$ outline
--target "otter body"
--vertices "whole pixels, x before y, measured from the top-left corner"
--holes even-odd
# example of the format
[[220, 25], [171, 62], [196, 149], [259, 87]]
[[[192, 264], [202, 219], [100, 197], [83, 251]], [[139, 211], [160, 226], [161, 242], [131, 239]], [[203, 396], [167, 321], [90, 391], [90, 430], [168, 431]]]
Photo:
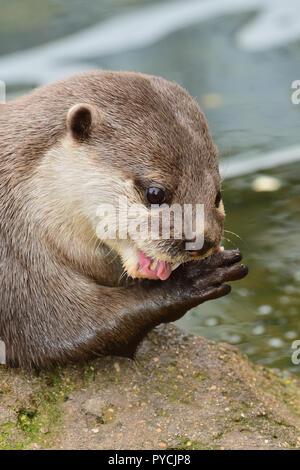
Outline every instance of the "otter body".
[[[219, 246], [223, 233], [224, 211], [218, 197], [220, 186], [216, 149], [210, 137], [205, 119], [198, 106], [182, 88], [160, 78], [131, 73], [103, 72], [95, 71], [65, 79], [34, 91], [30, 94], [0, 106], [0, 338], [6, 345], [7, 365], [28, 368], [44, 368], [106, 354], [114, 354], [132, 357], [140, 341], [156, 325], [178, 319], [189, 309], [207, 300], [226, 295], [230, 289], [224, 282], [239, 279], [247, 273], [247, 267], [235, 263], [241, 259], [239, 252], [227, 251], [216, 253], [202, 261], [203, 257], [213, 253]], [[204, 203], [206, 217], [204, 249], [190, 255], [178, 241], [170, 240], [102, 240], [96, 235], [98, 204], [109, 202], [117, 205], [117, 197], [124, 195], [133, 203], [145, 204], [145, 190], [158, 186], [180, 203]], [[181, 264], [166, 280], [138, 280], [142, 275], [138, 260], [141, 252], [150, 259], [158, 260], [164, 268]]]

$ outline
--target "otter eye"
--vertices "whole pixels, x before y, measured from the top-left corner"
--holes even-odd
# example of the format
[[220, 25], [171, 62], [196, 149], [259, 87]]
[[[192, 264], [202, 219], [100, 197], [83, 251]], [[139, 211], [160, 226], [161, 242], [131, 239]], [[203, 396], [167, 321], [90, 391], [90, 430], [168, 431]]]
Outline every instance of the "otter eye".
[[165, 201], [166, 197], [164, 190], [163, 190], [160, 188], [155, 187], [151, 187], [146, 190], [146, 195], [147, 201], [151, 204], [161, 204]]
[[218, 208], [220, 204], [222, 198], [220, 190], [217, 194], [215, 201], [215, 207]]

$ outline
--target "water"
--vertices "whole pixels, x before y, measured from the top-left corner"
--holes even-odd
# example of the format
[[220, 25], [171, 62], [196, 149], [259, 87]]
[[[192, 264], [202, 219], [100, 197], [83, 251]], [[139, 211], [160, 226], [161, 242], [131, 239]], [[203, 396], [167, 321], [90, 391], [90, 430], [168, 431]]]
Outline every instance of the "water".
[[[226, 341], [238, 346], [254, 360], [273, 367], [289, 368], [300, 374], [300, 367], [291, 363], [291, 346], [293, 341], [300, 338], [299, 308], [300, 302], [300, 256], [298, 247], [300, 220], [300, 145], [299, 128], [300, 106], [291, 103], [291, 83], [299, 78], [300, 41], [299, 0], [201, 0], [197, 1], [103, 0], [98, 2], [78, 0], [46, 0], [40, 3], [33, 0], [2, 0], [0, 4], [0, 78], [7, 82], [10, 97], [69, 73], [95, 68], [133, 70], [160, 75], [178, 82], [189, 90], [206, 112], [214, 139], [219, 146], [223, 178], [223, 196], [227, 211], [226, 229], [240, 236], [227, 233], [226, 247], [241, 247], [250, 270], [248, 278], [234, 284], [232, 294], [224, 299], [202, 305], [189, 313], [179, 322], [184, 328], [217, 341]], [[259, 175], [269, 175], [279, 179], [281, 188], [273, 192], [255, 192], [252, 184]]]
[[[251, 188], [256, 175], [224, 181], [224, 194], [231, 193], [225, 198], [227, 209], [227, 228], [241, 236], [241, 241], [231, 234], [225, 233], [234, 245], [240, 247], [245, 256], [245, 260], [250, 269], [247, 279], [234, 283], [233, 290], [230, 296], [215, 302], [205, 304], [190, 312], [180, 323], [191, 331], [215, 340], [224, 341], [237, 345], [254, 360], [273, 367], [290, 368], [299, 373], [299, 366], [292, 367], [290, 358], [292, 341], [300, 338], [299, 308], [300, 298], [300, 254], [299, 250], [300, 198], [300, 163], [271, 171], [272, 176], [280, 179], [282, 185], [279, 191], [267, 193], [257, 193]], [[225, 247], [231, 247], [231, 242], [226, 242]]]

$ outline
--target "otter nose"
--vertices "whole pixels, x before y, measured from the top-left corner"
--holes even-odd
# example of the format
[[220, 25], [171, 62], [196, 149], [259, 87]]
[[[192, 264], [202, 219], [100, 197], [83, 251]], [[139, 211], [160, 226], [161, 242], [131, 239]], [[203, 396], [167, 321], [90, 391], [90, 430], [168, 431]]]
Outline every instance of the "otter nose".
[[203, 247], [199, 250], [187, 250], [190, 256], [195, 257], [200, 256], [205, 254], [211, 249], [215, 246], [215, 242], [211, 239], [209, 237], [205, 237]]

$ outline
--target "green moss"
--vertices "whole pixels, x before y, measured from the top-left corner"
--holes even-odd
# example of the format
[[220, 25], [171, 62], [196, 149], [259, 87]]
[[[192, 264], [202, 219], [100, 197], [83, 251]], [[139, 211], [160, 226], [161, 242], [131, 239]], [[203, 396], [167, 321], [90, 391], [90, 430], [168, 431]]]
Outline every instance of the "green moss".
[[[28, 375], [29, 380], [32, 384], [33, 393], [29, 397], [17, 401], [12, 409], [16, 413], [17, 419], [16, 423], [12, 422], [8, 422], [0, 426], [0, 449], [24, 449], [34, 447], [48, 448], [54, 444], [58, 432], [61, 424], [61, 416], [60, 405], [67, 400], [70, 393], [75, 390], [88, 386], [95, 377], [95, 372], [93, 367], [85, 364], [77, 368], [71, 368], [63, 370], [59, 368], [50, 373], [42, 372], [38, 378]], [[3, 390], [3, 396], [7, 393]]]
[[17, 425], [13, 422], [8, 422], [0, 426], [0, 450], [20, 450], [24, 448], [24, 437], [15, 426]]
[[87, 386], [95, 380], [95, 372], [96, 374], [94, 367], [88, 364], [86, 364], [82, 366], [81, 370], [82, 378], [84, 382], [85, 385]]
[[157, 415], [161, 417], [167, 417], [170, 415], [163, 409], [159, 409], [157, 410], [156, 411]]
[[[288, 377], [283, 377], [277, 373], [273, 370], [264, 369], [264, 373], [269, 379], [267, 386], [263, 386], [264, 391], [268, 393], [272, 393], [280, 399], [294, 415], [300, 416], [300, 391], [298, 383], [292, 376]], [[256, 366], [256, 370], [257, 370], [259, 366]]]
[[207, 445], [197, 441], [193, 441], [187, 438], [183, 438], [177, 445], [170, 447], [167, 448], [167, 450], [216, 450], [220, 447], [213, 445]]
[[109, 424], [113, 422], [114, 422], [117, 412], [117, 408], [112, 405], [103, 408], [102, 413], [100, 418], [99, 416], [99, 424]]
[[155, 376], [153, 376], [153, 382], [151, 382], [150, 389], [154, 389], [158, 393], [168, 400], [169, 402], [182, 403], [188, 404], [192, 402], [194, 393], [197, 389], [198, 385], [186, 387], [186, 383], [184, 378], [181, 374], [177, 367], [173, 364], [165, 363], [160, 363], [158, 368], [155, 371]]
[[205, 375], [201, 372], [197, 371], [199, 372], [197, 372], [193, 375], [193, 379], [197, 381], [201, 382], [206, 379]]

